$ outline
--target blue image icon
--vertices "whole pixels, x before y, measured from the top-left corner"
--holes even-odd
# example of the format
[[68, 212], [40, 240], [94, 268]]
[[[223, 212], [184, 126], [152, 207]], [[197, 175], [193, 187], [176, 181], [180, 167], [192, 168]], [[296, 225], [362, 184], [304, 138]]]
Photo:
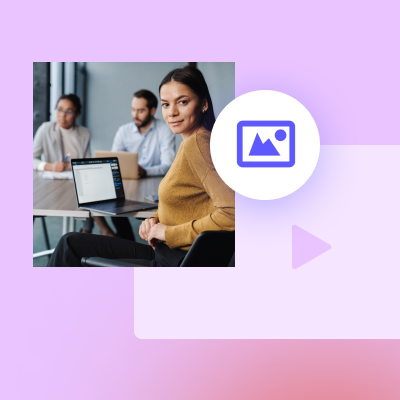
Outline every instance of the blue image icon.
[[[291, 121], [240, 121], [237, 126], [237, 162], [240, 167], [270, 167], [287, 168], [295, 165], [295, 124]], [[263, 142], [260, 135], [257, 130], [254, 138], [254, 128], [264, 129], [264, 127], [269, 127], [271, 132], [275, 131], [273, 135], [269, 137]], [[244, 135], [248, 135], [247, 140], [250, 136], [251, 142], [251, 147], [244, 145]], [[246, 134], [246, 127], [252, 127], [252, 134]], [[284, 149], [285, 155], [284, 158], [278, 149]]]
[[269, 139], [264, 143], [262, 143], [261, 139], [258, 133], [257, 133], [256, 137], [253, 143], [251, 150], [249, 154], [251, 156], [280, 156], [280, 155], [276, 148], [273, 144], [271, 140]]

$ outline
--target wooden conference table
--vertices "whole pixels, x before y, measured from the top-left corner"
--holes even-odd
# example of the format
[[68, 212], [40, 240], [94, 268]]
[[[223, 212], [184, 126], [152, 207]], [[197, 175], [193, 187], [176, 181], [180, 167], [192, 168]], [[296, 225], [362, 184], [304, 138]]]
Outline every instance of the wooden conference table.
[[[75, 230], [75, 219], [83, 220], [91, 216], [106, 216], [105, 214], [83, 210], [78, 208], [74, 184], [72, 180], [42, 180], [42, 172], [33, 171], [33, 216], [56, 216], [63, 217], [63, 234], [70, 232]], [[144, 197], [146, 195], [158, 195], [158, 187], [163, 177], [159, 177], [151, 177], [135, 180], [123, 180], [124, 191], [126, 199], [148, 202]], [[124, 217], [147, 218], [154, 214], [157, 207], [153, 210], [127, 213], [118, 216]]]

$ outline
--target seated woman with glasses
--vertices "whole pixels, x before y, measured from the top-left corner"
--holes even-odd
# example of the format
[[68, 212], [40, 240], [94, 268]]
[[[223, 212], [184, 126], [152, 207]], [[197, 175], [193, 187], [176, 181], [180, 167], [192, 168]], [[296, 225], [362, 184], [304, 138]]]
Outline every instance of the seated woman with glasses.
[[148, 245], [116, 238], [78, 233], [70, 233], [62, 236], [49, 262], [48, 267], [80, 267], [82, 257], [101, 257], [111, 259], [132, 259], [137, 264], [152, 267], [178, 267], [198, 235], [204, 231], [233, 231], [235, 227], [235, 193], [221, 179], [215, 169], [210, 154], [210, 137], [215, 120], [212, 102], [207, 85], [201, 72], [191, 66], [171, 71], [162, 81], [159, 88], [163, 116], [173, 133], [182, 135], [183, 141], [172, 165], [159, 186], [159, 203], [158, 212], [141, 224], [139, 232], [140, 237], [147, 241]]
[[[74, 158], [90, 158], [90, 133], [88, 129], [82, 126], [77, 125], [75, 121], [79, 118], [81, 111], [81, 103], [79, 97], [73, 94], [65, 95], [60, 96], [56, 108], [56, 122], [44, 122], [38, 129], [34, 137], [33, 144], [33, 169], [39, 171], [46, 171], [61, 172], [65, 169], [70, 169], [70, 160]], [[116, 236], [105, 222], [103, 218], [95, 219], [103, 235]], [[83, 225], [83, 232], [91, 232], [93, 225], [93, 219], [87, 218]]]
[[79, 97], [73, 94], [62, 95], [57, 102], [56, 111], [56, 122], [44, 122], [38, 129], [34, 137], [33, 146], [33, 169], [40, 171], [47, 170], [49, 171], [60, 172], [67, 168], [70, 168], [69, 160], [73, 158], [85, 158], [90, 157], [90, 133], [88, 129], [75, 123], [79, 117], [81, 112], [81, 103]]
[[[44, 122], [38, 129], [34, 138], [33, 145], [33, 169], [39, 171], [48, 171], [61, 172], [65, 169], [70, 169], [70, 160], [74, 158], [90, 158], [90, 133], [88, 129], [82, 126], [77, 125], [75, 121], [79, 118], [81, 111], [81, 103], [79, 97], [73, 94], [60, 96], [56, 108], [56, 122]], [[87, 233], [91, 233], [94, 225], [93, 220], [97, 223], [102, 235], [116, 237], [115, 233], [109, 226], [103, 217], [94, 217], [85, 219], [81, 232]], [[129, 238], [134, 234], [123, 225], [123, 229], [117, 230], [117, 234]]]

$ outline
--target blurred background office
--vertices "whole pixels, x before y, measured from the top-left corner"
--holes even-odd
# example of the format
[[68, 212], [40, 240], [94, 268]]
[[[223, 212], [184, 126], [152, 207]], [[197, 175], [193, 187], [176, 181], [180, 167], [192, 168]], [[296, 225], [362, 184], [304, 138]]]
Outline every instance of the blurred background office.
[[[203, 74], [208, 85], [213, 103], [216, 118], [224, 107], [235, 98], [235, 63], [187, 63], [183, 62], [173, 63], [115, 63], [51, 62], [49, 63], [33, 63], [33, 136], [42, 123], [50, 120], [55, 121], [55, 110], [57, 101], [61, 94], [75, 94], [80, 97], [82, 104], [82, 112], [76, 123], [87, 127], [91, 133], [91, 149], [93, 154], [95, 150], [111, 150], [112, 143], [118, 128], [122, 125], [132, 121], [131, 112], [131, 104], [133, 93], [141, 89], [148, 89], [158, 97], [158, 88], [161, 81], [167, 73], [173, 69], [182, 67], [189, 64], [199, 69]], [[62, 234], [62, 217], [46, 217], [45, 219], [51, 248], [55, 247]], [[33, 249], [34, 253], [47, 248], [42, 224], [37, 221], [33, 225]], [[45, 266], [47, 262], [47, 256], [34, 259], [33, 266]], [[175, 152], [177, 151], [182, 140], [181, 136], [177, 135], [175, 139]], [[130, 218], [134, 231], [137, 231], [140, 221]], [[155, 117], [163, 120], [160, 105], [157, 106]], [[96, 227], [92, 233], [100, 233]], [[81, 223], [77, 223], [77, 229], [81, 228]]]

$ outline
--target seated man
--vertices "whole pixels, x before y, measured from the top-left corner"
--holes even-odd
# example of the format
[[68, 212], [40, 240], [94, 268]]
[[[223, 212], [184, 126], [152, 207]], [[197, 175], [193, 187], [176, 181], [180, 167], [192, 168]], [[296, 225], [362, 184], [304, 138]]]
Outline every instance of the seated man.
[[[112, 147], [112, 151], [125, 151], [138, 153], [139, 173], [140, 177], [165, 175], [171, 166], [175, 156], [175, 136], [165, 123], [165, 122], [154, 117], [158, 102], [156, 96], [151, 92], [147, 90], [140, 90], [134, 94], [131, 106], [131, 111], [133, 122], [128, 123], [120, 127], [117, 132]], [[117, 230], [117, 235], [122, 238], [130, 240], [134, 240], [133, 232], [128, 219], [123, 217], [112, 217], [113, 224]], [[103, 227], [106, 223], [104, 217], [94, 217], [97, 224]], [[91, 232], [84, 229], [83, 232]]]
[[112, 151], [120, 151], [137, 152], [139, 156], [139, 177], [165, 175], [171, 166], [175, 156], [175, 136], [167, 126], [164, 121], [154, 118], [157, 106], [157, 99], [154, 94], [147, 90], [141, 90], [135, 93], [131, 104], [133, 121], [120, 127], [117, 132], [112, 147]]

